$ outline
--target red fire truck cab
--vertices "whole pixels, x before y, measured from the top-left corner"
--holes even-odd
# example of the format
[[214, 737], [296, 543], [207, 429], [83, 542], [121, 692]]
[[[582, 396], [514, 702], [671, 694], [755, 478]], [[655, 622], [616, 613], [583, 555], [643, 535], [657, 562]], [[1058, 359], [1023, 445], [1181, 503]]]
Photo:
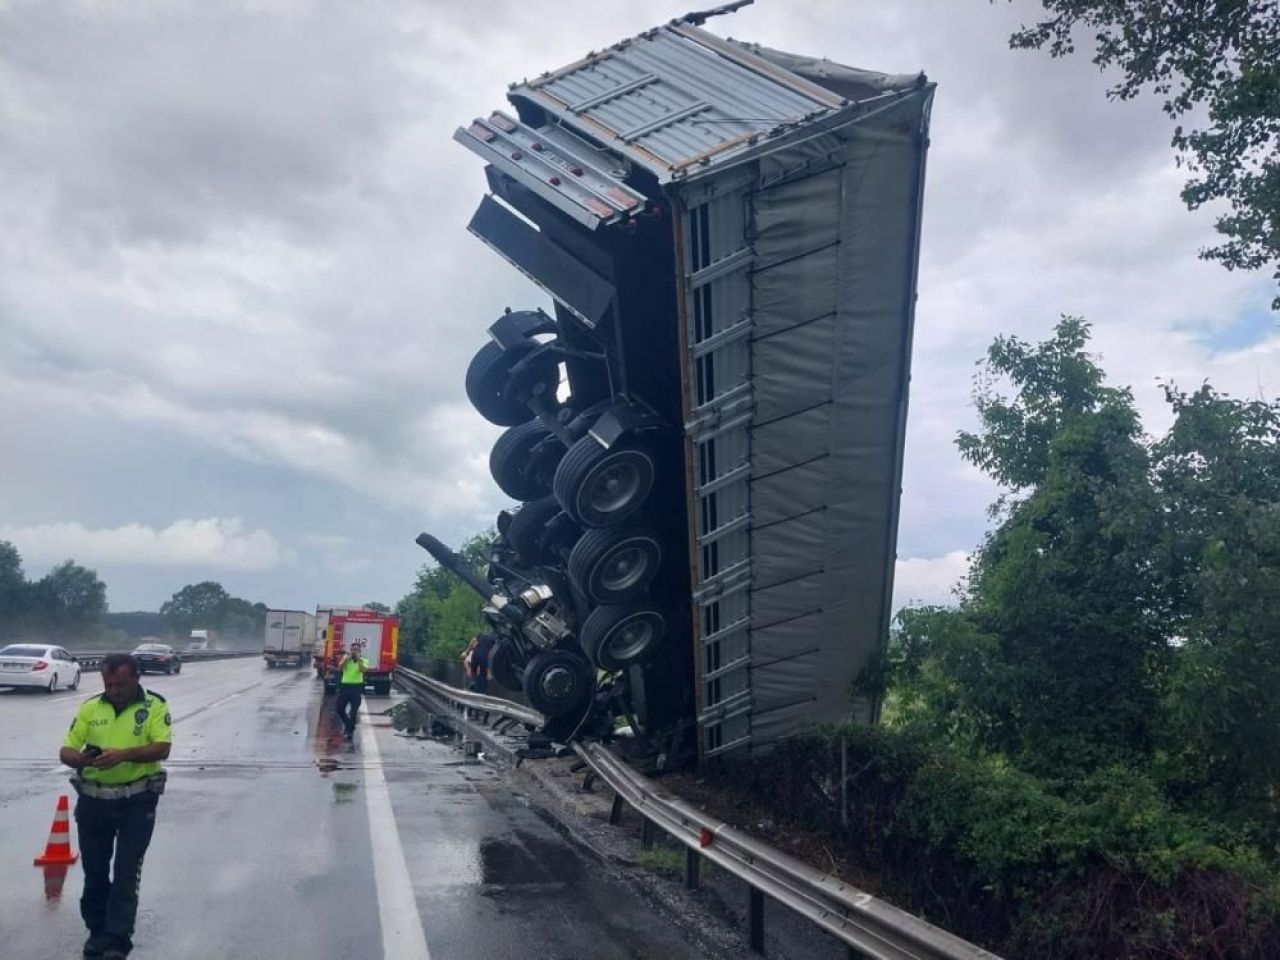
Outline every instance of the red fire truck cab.
[[363, 649], [362, 655], [370, 664], [365, 676], [365, 686], [372, 686], [375, 693], [384, 695], [390, 692], [398, 652], [399, 624], [398, 617], [365, 610], [349, 610], [334, 613], [329, 621], [319, 671], [324, 680], [326, 692], [335, 692], [340, 682], [341, 663], [346, 651], [352, 643], [360, 643]]

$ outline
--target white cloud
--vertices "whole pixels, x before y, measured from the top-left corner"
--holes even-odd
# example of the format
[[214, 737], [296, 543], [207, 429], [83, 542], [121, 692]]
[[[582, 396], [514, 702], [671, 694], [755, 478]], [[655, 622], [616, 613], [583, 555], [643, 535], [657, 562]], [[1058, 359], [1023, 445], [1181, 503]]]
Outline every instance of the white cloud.
[[70, 557], [83, 564], [126, 564], [172, 566], [191, 566], [243, 571], [262, 571], [274, 569], [291, 558], [271, 533], [263, 529], [245, 531], [239, 518], [179, 519], [163, 529], [134, 523], [114, 528], [89, 529], [77, 522], [62, 522], [25, 526], [0, 525], [0, 539], [13, 542], [26, 560], [59, 561]]
[[[159, 544], [169, 517], [239, 516], [293, 545], [317, 529], [353, 542], [339, 548], [349, 571], [279, 563], [274, 589], [379, 595], [407, 587], [419, 558], [406, 536], [424, 525], [454, 542], [490, 524], [504, 500], [486, 472], [494, 430], [465, 404], [465, 365], [502, 307], [548, 306], [523, 279], [464, 230], [485, 188], [481, 162], [449, 140], [454, 127], [504, 104], [505, 84], [572, 61], [681, 12], [668, 0], [493, 0], [481, 22], [467, 4], [278, 2], [91, 5], [55, 0], [0, 1], [5, 36], [0, 118], [0, 302], [0, 434], [30, 438], [0, 474], [4, 521], [21, 529], [69, 515], [94, 528], [136, 518]], [[1131, 384], [1152, 431], [1163, 425], [1158, 376], [1192, 388], [1205, 378], [1239, 396], [1280, 391], [1280, 330], [1225, 352], [1204, 335], [1264, 310], [1275, 290], [1267, 279], [1198, 261], [1196, 249], [1214, 242], [1212, 209], [1188, 214], [1177, 195], [1187, 173], [1171, 162], [1168, 122], [1151, 96], [1116, 104], [1086, 52], [1061, 60], [1006, 48], [1028, 5], [920, 0], [884, 5], [812, 0], [803, 4], [761, 3], [707, 25], [712, 31], [892, 73], [924, 69], [939, 84], [931, 137], [901, 532], [898, 597], [945, 601], [965, 551], [979, 542], [995, 487], [956, 455], [954, 433], [973, 424], [968, 400], [972, 364], [998, 332], [1043, 339], [1060, 312], [1085, 314], [1113, 382]], [[87, 471], [53, 441], [56, 423], [77, 425], [108, 447]], [[140, 567], [123, 603], [151, 605], [170, 588]], [[196, 448], [223, 484], [187, 482]]]
[[957, 550], [935, 558], [915, 557], [897, 561], [894, 585], [894, 611], [909, 605], [947, 604], [954, 603], [956, 588], [967, 575], [971, 558], [967, 552]]

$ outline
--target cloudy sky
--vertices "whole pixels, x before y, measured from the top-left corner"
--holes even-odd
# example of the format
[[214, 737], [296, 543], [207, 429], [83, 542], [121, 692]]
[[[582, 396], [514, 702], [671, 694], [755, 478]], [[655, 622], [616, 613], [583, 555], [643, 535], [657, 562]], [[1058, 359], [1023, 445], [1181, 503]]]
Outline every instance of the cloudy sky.
[[[183, 584], [211, 577], [246, 598], [295, 607], [401, 597], [423, 557], [412, 538], [422, 528], [454, 541], [487, 526], [504, 500], [487, 476], [487, 452], [496, 432], [471, 411], [461, 391], [465, 364], [502, 307], [538, 305], [543, 298], [463, 229], [484, 189], [482, 163], [450, 140], [454, 127], [503, 104], [506, 83], [550, 69], [686, 11], [691, 0], [532, 0], [459, 3], [422, 0], [87, 2], [0, 0], [0, 438], [0, 538], [14, 541], [34, 577], [68, 556], [99, 569], [113, 610], [154, 608]], [[1195, 256], [1212, 239], [1211, 214], [1184, 211], [1166, 123], [1154, 101], [1108, 104], [1105, 81], [1084, 57], [1064, 62], [1006, 48], [1009, 31], [1038, 11], [1034, 0], [916, 0], [891, 4], [825, 0], [762, 0], [713, 26], [718, 33], [893, 73], [924, 69], [936, 83], [898, 578], [899, 600], [944, 598], [982, 532], [993, 487], [955, 455], [953, 435], [972, 421], [968, 398], [974, 361], [997, 332], [1043, 337], [1061, 312], [1087, 316], [1112, 379], [1133, 385], [1152, 430], [1165, 423], [1155, 380], [1210, 381], [1240, 396], [1280, 392], [1280, 337], [1265, 276], [1229, 273]]]

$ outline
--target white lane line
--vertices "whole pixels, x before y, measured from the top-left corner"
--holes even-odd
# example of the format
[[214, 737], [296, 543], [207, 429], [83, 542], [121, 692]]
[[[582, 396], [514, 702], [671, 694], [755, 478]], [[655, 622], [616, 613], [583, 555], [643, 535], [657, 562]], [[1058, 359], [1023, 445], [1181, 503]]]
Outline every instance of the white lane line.
[[359, 725], [361, 750], [366, 756], [364, 782], [374, 864], [375, 881], [382, 932], [384, 960], [431, 960], [429, 954], [402, 845], [390, 800], [389, 791], [369, 713], [365, 709]]
[[200, 707], [175, 719], [172, 723], [176, 724], [214, 707], [219, 706], [232, 700], [240, 696], [244, 693], [253, 688], [262, 685], [260, 681]]

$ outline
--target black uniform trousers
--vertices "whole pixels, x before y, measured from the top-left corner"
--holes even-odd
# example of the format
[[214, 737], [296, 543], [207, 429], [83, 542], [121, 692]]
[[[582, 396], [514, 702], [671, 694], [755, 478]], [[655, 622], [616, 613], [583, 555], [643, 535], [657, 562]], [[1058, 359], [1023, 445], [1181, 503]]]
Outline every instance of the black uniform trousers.
[[357, 715], [362, 701], [363, 683], [340, 684], [335, 706], [338, 716], [344, 727], [344, 732], [348, 735], [353, 735]]
[[80, 796], [75, 808], [84, 872], [84, 885], [80, 905], [82, 917], [92, 940], [104, 949], [112, 947], [127, 952], [131, 949], [139, 898], [143, 860], [153, 833], [158, 796], [155, 792], [147, 791], [128, 798], [111, 800]]

